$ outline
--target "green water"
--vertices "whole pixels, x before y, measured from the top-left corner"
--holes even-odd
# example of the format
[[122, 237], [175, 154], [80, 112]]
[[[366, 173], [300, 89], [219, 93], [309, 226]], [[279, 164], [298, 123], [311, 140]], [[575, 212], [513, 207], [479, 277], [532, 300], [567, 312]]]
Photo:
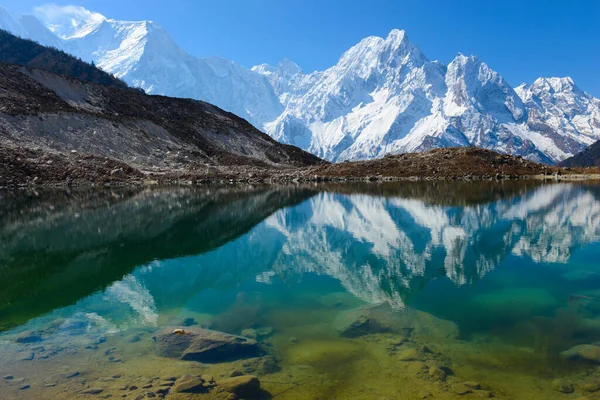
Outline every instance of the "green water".
[[[600, 186], [584, 184], [507, 183], [420, 183], [279, 187], [232, 187], [0, 192], [0, 373], [0, 399], [141, 398], [162, 397], [164, 377], [212, 374], [218, 383], [235, 372], [257, 375], [261, 381], [261, 398], [300, 399], [439, 399], [491, 397], [511, 399], [600, 398], [600, 358], [566, 356], [563, 352], [576, 346], [600, 344]], [[264, 356], [249, 359], [233, 354], [226, 362], [206, 363], [161, 357], [152, 336], [163, 327], [192, 331], [201, 328], [256, 338]], [[204, 394], [166, 393], [167, 399], [228, 398], [217, 387]]]

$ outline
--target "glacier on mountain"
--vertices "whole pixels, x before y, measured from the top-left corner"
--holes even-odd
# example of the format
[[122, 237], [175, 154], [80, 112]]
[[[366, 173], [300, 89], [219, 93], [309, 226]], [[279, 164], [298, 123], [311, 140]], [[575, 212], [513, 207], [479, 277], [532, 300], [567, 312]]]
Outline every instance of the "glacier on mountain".
[[275, 66], [261, 64], [250, 69], [219, 57], [197, 58], [182, 50], [162, 27], [151, 21], [117, 21], [79, 7], [42, 6], [36, 9], [44, 24], [31, 16], [17, 17], [0, 8], [0, 27], [21, 36], [63, 49], [87, 61], [93, 61], [101, 68], [150, 93], [204, 100], [243, 117], [278, 141], [296, 145], [330, 161], [356, 160], [381, 157], [386, 154], [420, 151], [446, 146], [477, 146], [546, 163], [557, 163], [582, 150], [600, 138], [600, 101], [577, 87], [571, 78], [540, 78], [531, 85], [524, 84], [513, 89], [498, 73], [477, 57], [459, 54], [447, 65], [429, 60], [402, 30], [392, 30], [386, 38], [373, 36], [364, 39], [343, 54], [337, 64], [326, 70], [305, 74], [298, 65], [286, 59]]

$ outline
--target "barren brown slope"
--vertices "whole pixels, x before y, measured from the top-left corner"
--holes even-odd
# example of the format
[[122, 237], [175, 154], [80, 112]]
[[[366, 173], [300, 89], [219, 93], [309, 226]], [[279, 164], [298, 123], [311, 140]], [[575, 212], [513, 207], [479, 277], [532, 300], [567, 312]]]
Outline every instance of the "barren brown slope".
[[600, 167], [600, 141], [597, 141], [585, 150], [567, 159], [560, 163], [560, 166], [569, 167]]
[[475, 178], [518, 177], [557, 173], [561, 169], [529, 161], [523, 158], [499, 153], [489, 150], [472, 147], [458, 147], [436, 149], [421, 153], [410, 153], [398, 155], [389, 155], [380, 159], [356, 162], [347, 162], [336, 164], [318, 166], [306, 169], [316, 175], [326, 177], [377, 177], [450, 179], [455, 178]]
[[242, 119], [207, 103], [199, 101], [147, 95], [137, 90], [116, 88], [92, 84], [38, 69], [0, 63], [0, 144], [10, 147], [33, 148], [65, 154], [80, 152], [124, 162], [135, 168], [172, 171], [183, 166], [232, 165], [250, 165], [285, 168], [312, 165], [323, 161], [293, 146], [280, 144]]

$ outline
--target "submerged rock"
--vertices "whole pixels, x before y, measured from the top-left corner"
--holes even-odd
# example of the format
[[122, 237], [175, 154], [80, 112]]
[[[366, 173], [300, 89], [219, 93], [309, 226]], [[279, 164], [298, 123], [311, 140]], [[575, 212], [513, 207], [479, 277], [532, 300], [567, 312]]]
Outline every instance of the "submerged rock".
[[177, 329], [175, 328], [166, 328], [157, 332], [153, 337], [156, 347], [156, 353], [161, 357], [179, 358], [183, 360], [196, 361], [207, 363], [226, 361], [258, 356], [262, 355], [262, 349], [255, 340], [211, 330], [196, 328]]
[[254, 358], [242, 361], [241, 364], [243, 370], [246, 374], [250, 374], [263, 375], [278, 372], [280, 369], [274, 356], [264, 356], [264, 357]]
[[272, 327], [261, 327], [259, 328], [253, 328], [243, 329], [241, 332], [241, 336], [243, 336], [252, 339], [258, 339], [258, 340], [266, 338], [272, 335], [274, 331]]
[[83, 391], [82, 390], [82, 394], [87, 394], [96, 395], [102, 393], [104, 390], [101, 388], [90, 388]]
[[197, 376], [185, 375], [176, 381], [172, 387], [173, 392], [178, 393], [203, 393], [208, 391], [206, 387], [203, 385], [205, 382], [202, 378]]
[[552, 388], [556, 391], [563, 393], [569, 394], [574, 392], [573, 384], [567, 383], [558, 379], [556, 379], [552, 381]]
[[387, 333], [398, 333], [406, 335], [412, 335], [445, 339], [455, 339], [459, 334], [458, 326], [452, 322], [438, 318], [428, 313], [409, 308], [398, 311], [393, 311], [388, 304], [373, 306], [365, 306], [339, 313], [334, 323], [341, 336], [352, 338], [370, 334]]
[[600, 390], [600, 383], [596, 382], [586, 382], [579, 384], [579, 386], [584, 392], [595, 392], [599, 390]]
[[274, 330], [272, 327], [268, 326], [266, 327], [260, 327], [255, 329], [256, 332], [259, 338], [265, 338], [270, 336], [273, 334]]
[[256, 340], [258, 337], [258, 335], [255, 329], [249, 328], [250, 329], [245, 329], [241, 331], [241, 336]]
[[32, 343], [41, 342], [43, 339], [40, 332], [30, 330], [22, 333], [16, 338], [16, 342], [19, 343]]
[[431, 367], [428, 372], [429, 376], [434, 379], [437, 380], [443, 380], [445, 379], [447, 374], [446, 373], [443, 369], [436, 367]]
[[574, 360], [583, 360], [592, 362], [596, 363], [600, 363], [600, 346], [592, 345], [587, 345], [578, 345], [560, 353], [560, 357], [567, 359]]
[[126, 339], [128, 343], [132, 343], [139, 342], [141, 339], [141, 335], [139, 334], [134, 334], [132, 335], [131, 335]]
[[21, 352], [17, 357], [18, 360], [21, 361], [29, 361], [34, 360], [35, 356], [36, 355], [32, 352], [26, 351], [25, 352]]
[[455, 394], [460, 395], [465, 395], [471, 393], [472, 393], [473, 390], [469, 387], [461, 383], [457, 384], [452, 385], [452, 390]]
[[407, 350], [403, 350], [397, 354], [397, 359], [401, 361], [415, 361], [420, 359], [421, 357], [419, 353], [416, 349], [405, 349]]
[[217, 382], [218, 387], [224, 391], [234, 394], [242, 398], [250, 398], [257, 397], [260, 393], [260, 383], [259, 379], [255, 376], [249, 375], [246, 375], [237, 377], [225, 379]]

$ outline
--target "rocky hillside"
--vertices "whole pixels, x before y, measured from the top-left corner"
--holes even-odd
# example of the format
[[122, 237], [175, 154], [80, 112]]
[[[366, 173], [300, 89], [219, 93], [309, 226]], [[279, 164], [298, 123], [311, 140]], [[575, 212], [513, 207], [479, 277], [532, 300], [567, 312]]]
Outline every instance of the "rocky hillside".
[[[213, 166], [234, 165], [246, 165], [281, 168], [305, 166], [322, 162], [318, 158], [293, 146], [280, 144], [242, 119], [215, 106], [200, 101], [147, 95], [139, 90], [116, 87], [119, 81], [109, 87], [69, 77], [42, 69], [2, 63], [0, 69], [0, 156], [4, 181], [15, 177], [14, 173], [23, 173], [34, 179], [28, 168], [38, 169], [41, 175], [55, 167], [54, 158], [76, 157], [75, 163], [85, 170], [90, 157], [97, 159], [92, 164], [115, 167], [108, 173], [114, 175], [126, 172], [130, 166], [137, 171], [148, 171], [157, 173], [172, 172], [180, 169], [205, 171]], [[12, 38], [13, 47], [3, 44], [14, 56], [9, 59], [28, 65], [27, 59], [49, 60], [43, 63], [45, 68], [77, 76], [73, 68], [86, 66], [106, 75], [92, 66], [81, 62], [57, 50], [46, 48], [40, 59], [36, 57], [38, 46], [32, 52], [30, 42]], [[48, 158], [43, 169], [38, 161], [41, 156]], [[93, 80], [94, 74], [84, 73], [86, 79]], [[18, 53], [24, 43], [25, 51]], [[22, 168], [14, 167], [19, 163], [23, 164]]]
[[560, 165], [566, 167], [600, 167], [600, 141], [598, 141], [585, 150], [563, 161]]
[[31, 40], [23, 39], [13, 35], [6, 31], [0, 29], [0, 61], [7, 63], [39, 68], [59, 74], [92, 83], [120, 88], [127, 88], [127, 84], [108, 73], [97, 68], [93, 65], [85, 62], [57, 49], [43, 46]]
[[490, 150], [472, 147], [456, 147], [429, 150], [425, 152], [386, 156], [380, 159], [355, 162], [348, 162], [318, 166], [306, 169], [311, 174], [326, 177], [366, 177], [371, 180], [381, 180], [387, 177], [404, 178], [423, 178], [436, 180], [461, 179], [504, 179], [512, 177], [523, 177], [558, 173], [559, 168], [529, 161], [523, 158], [498, 153]]

